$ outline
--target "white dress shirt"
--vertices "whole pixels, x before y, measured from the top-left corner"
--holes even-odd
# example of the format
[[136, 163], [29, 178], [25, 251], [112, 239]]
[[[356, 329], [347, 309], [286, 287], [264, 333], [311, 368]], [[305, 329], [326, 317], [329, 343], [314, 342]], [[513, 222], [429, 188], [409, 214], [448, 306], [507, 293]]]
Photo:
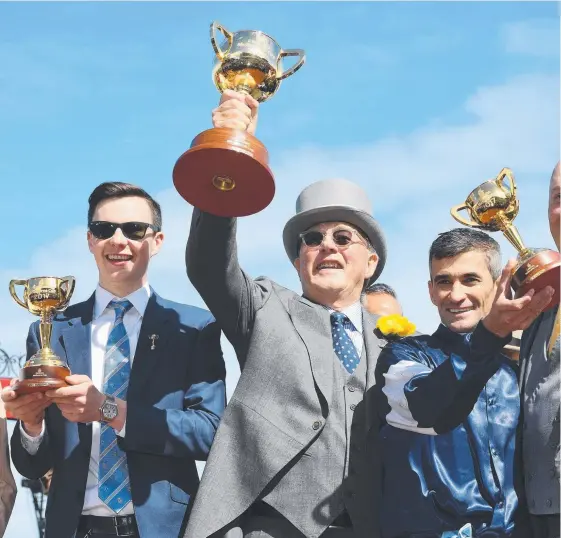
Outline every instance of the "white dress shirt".
[[[131, 368], [138, 341], [142, 321], [151, 293], [149, 285], [146, 284], [126, 297], [122, 298], [117, 297], [98, 285], [95, 292], [95, 301], [91, 327], [91, 364], [92, 382], [97, 389], [102, 391], [105, 352], [108, 339], [115, 320], [115, 310], [106, 308], [112, 300], [129, 300], [133, 306], [124, 316], [123, 322], [129, 339]], [[92, 423], [92, 441], [91, 454], [83, 509], [82, 514], [107, 517], [111, 517], [117, 515], [98, 498], [98, 477], [100, 434], [101, 423], [96, 421]], [[43, 438], [45, 425], [43, 421], [42, 431], [38, 437], [31, 437], [21, 428], [22, 445], [32, 456], [36, 453]], [[129, 503], [119, 514], [119, 516], [134, 514], [133, 504]], [[126, 422], [122, 429], [116, 433], [120, 436], [125, 437]]]

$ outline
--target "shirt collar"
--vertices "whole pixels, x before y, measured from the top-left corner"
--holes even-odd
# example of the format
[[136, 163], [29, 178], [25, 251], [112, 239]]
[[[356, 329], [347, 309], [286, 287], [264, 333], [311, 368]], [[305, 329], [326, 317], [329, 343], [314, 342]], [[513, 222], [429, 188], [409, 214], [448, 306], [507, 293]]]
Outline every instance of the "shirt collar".
[[441, 323], [438, 328], [434, 334], [437, 337], [452, 344], [460, 344], [470, 339], [471, 333], [458, 333], [451, 330], [448, 327]]
[[129, 300], [140, 315], [143, 316], [147, 306], [151, 293], [150, 285], [147, 283], [140, 288], [125, 297], [117, 297], [113, 294], [102, 287], [98, 284], [95, 293], [95, 300], [93, 316], [94, 320], [103, 314], [109, 304], [113, 300]]
[[[362, 306], [360, 301], [359, 301], [341, 310], [340, 312], [344, 313], [349, 319], [357, 331], [362, 334], [363, 330], [362, 321]], [[332, 307], [323, 306], [331, 313], [335, 311]]]

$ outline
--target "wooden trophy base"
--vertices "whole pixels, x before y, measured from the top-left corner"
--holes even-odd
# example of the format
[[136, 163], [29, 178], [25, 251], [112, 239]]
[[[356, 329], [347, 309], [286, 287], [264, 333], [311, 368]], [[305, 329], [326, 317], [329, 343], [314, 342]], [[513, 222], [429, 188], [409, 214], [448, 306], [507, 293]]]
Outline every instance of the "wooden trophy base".
[[177, 161], [173, 170], [173, 179], [176, 190], [187, 202], [205, 212], [222, 217], [239, 217], [257, 213], [269, 205], [275, 194], [275, 185], [273, 175], [268, 165], [268, 153], [265, 147], [258, 139], [244, 131], [227, 128], [212, 128], [201, 133], [193, 140], [191, 147]]
[[44, 392], [66, 386], [65, 378], [71, 374], [68, 367], [55, 365], [43, 364], [37, 364], [30, 366], [24, 366], [20, 372], [20, 377], [13, 387], [14, 391], [19, 395], [40, 392]]
[[522, 261], [521, 265], [516, 268], [511, 281], [516, 297], [520, 297], [532, 289], [537, 293], [548, 285], [553, 287], [555, 291], [553, 296], [545, 311], [550, 309], [559, 304], [560, 300], [561, 279], [561, 254], [555, 251], [545, 249], [536, 252], [534, 255]]

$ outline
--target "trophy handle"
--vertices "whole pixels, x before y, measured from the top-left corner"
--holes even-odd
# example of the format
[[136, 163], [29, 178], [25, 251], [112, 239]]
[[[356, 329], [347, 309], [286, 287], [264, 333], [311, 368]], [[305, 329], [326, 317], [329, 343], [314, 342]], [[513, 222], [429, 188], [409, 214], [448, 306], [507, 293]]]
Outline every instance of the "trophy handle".
[[27, 280], [15, 279], [14, 279], [10, 281], [9, 286], [9, 290], [12, 297], [19, 305], [28, 310], [28, 306], [19, 298], [16, 291], [14, 286], [19, 285], [25, 286], [27, 284]]
[[[210, 37], [211, 43], [216, 55], [219, 60], [223, 60], [224, 56], [228, 53], [232, 45], [233, 41], [233, 34], [227, 30], [221, 25], [215, 21], [211, 24], [210, 29]], [[216, 32], [217, 30], [222, 32], [228, 41], [228, 49], [225, 51], [222, 50], [219, 45], [216, 38]]]
[[453, 218], [457, 221], [466, 226], [476, 228], [481, 228], [478, 224], [472, 220], [467, 220], [460, 216], [459, 212], [464, 210], [469, 207], [464, 203], [453, 207], [450, 211]]
[[72, 276], [66, 276], [61, 279], [66, 286], [65, 296], [65, 300], [63, 304], [59, 309], [59, 310], [65, 308], [70, 300], [71, 297], [73, 293], [75, 285], [75, 278]]
[[293, 56], [299, 57], [299, 60], [291, 67], [286, 70], [281, 74], [277, 76], [277, 80], [282, 80], [290, 76], [296, 72], [303, 65], [305, 61], [305, 54], [304, 50], [300, 49], [288, 49], [286, 50], [282, 50], [279, 56], [279, 60], [284, 57]]
[[[516, 185], [514, 179], [514, 175], [511, 169], [504, 167], [496, 177], [495, 181], [500, 188], [505, 191], [509, 194], [514, 198], [516, 193]], [[508, 190], [505, 189], [505, 178], [508, 179]]]

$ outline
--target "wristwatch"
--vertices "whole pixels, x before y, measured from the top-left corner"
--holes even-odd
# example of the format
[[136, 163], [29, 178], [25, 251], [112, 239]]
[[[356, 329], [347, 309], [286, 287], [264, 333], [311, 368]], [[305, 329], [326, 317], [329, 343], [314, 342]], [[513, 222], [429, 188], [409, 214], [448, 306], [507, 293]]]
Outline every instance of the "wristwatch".
[[114, 397], [110, 395], [105, 394], [105, 399], [103, 403], [99, 408], [100, 414], [100, 422], [110, 422], [116, 418], [118, 414], [118, 407]]

